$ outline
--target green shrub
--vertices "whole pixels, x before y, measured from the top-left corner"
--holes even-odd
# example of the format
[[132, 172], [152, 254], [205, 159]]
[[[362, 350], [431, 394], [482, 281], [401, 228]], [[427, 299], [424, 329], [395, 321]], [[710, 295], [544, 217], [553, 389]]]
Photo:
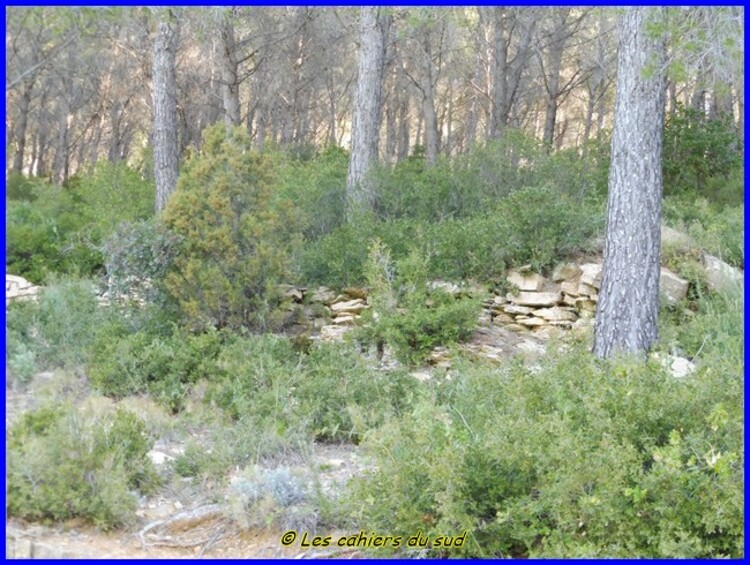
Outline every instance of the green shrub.
[[101, 335], [93, 349], [91, 360], [87, 368], [92, 384], [103, 394], [117, 398], [147, 391], [157, 401], [175, 413], [182, 409], [186, 395], [191, 385], [201, 379], [219, 379], [219, 372], [216, 362], [226, 335], [213, 331], [195, 335], [176, 327], [171, 335], [151, 334], [145, 331], [130, 333], [122, 326], [116, 326]]
[[397, 358], [406, 364], [419, 364], [437, 345], [448, 345], [468, 339], [475, 329], [479, 307], [478, 301], [465, 299], [459, 300], [439, 289], [428, 291], [428, 274], [427, 261], [418, 251], [413, 251], [405, 258], [393, 264], [388, 247], [376, 240], [371, 247], [366, 268], [372, 309], [364, 315], [365, 325], [357, 331], [357, 338], [364, 343], [375, 344], [380, 348], [386, 343], [392, 346]]
[[305, 357], [300, 381], [293, 394], [294, 400], [299, 406], [298, 418], [305, 431], [317, 440], [330, 441], [349, 441], [357, 444], [365, 432], [408, 408], [416, 391], [416, 381], [403, 371], [377, 371], [368, 366], [353, 345], [346, 346], [330, 344], [321, 345], [311, 349], [309, 356]]
[[103, 530], [134, 523], [137, 500], [132, 491], [148, 494], [158, 485], [158, 479], [147, 454], [152, 445], [142, 421], [130, 412], [121, 410], [102, 416], [80, 413], [68, 405], [52, 408], [44, 408], [28, 413], [11, 429], [8, 444], [7, 494], [9, 515], [27, 519], [60, 521], [78, 517], [87, 519]]
[[664, 172], [664, 195], [678, 194], [685, 192], [705, 197], [714, 202], [720, 200], [726, 203], [737, 204], [744, 201], [742, 184], [734, 183], [735, 193], [731, 194], [724, 192], [719, 199], [717, 190], [722, 186], [722, 182], [711, 182], [713, 178], [725, 181], [743, 165], [743, 149], [741, 140], [733, 122], [733, 117], [726, 115], [711, 119], [704, 112], [686, 107], [679, 107], [676, 112], [667, 117], [664, 133], [663, 168]]
[[521, 189], [495, 203], [485, 213], [462, 219], [448, 219], [433, 223], [411, 218], [383, 221], [367, 215], [340, 227], [306, 247], [298, 261], [302, 278], [309, 284], [319, 283], [334, 286], [361, 284], [365, 281], [365, 263], [368, 248], [375, 239], [379, 239], [389, 247], [395, 260], [405, 259], [413, 250], [428, 256], [428, 275], [435, 279], [458, 279], [473, 278], [486, 281], [500, 277], [507, 267], [531, 263], [537, 269], [550, 268], [561, 257], [591, 249], [594, 239], [604, 232], [604, 206], [595, 199], [579, 201], [544, 187]]
[[46, 283], [49, 273], [89, 276], [103, 270], [103, 259], [99, 246], [116, 228], [121, 221], [134, 221], [152, 216], [155, 198], [153, 183], [142, 180], [139, 174], [123, 165], [100, 162], [90, 172], [73, 177], [63, 188], [38, 179], [26, 179], [23, 184], [31, 196], [8, 202], [6, 213], [8, 252], [6, 263], [9, 271], [40, 284]]
[[698, 197], [694, 194], [684, 194], [664, 198], [664, 215], [668, 224], [691, 236], [697, 246], [721, 258], [729, 264], [744, 268], [744, 202], [737, 205], [723, 207], [712, 203], [705, 197]]
[[95, 288], [91, 281], [86, 280], [64, 279], [52, 283], [41, 291], [38, 302], [17, 302], [10, 305], [7, 312], [8, 345], [10, 351], [26, 351], [32, 353], [39, 369], [47, 369], [59, 366], [74, 369], [85, 363], [88, 357], [90, 349], [100, 329], [112, 318], [113, 314], [109, 309], [98, 305]]
[[496, 227], [496, 236], [503, 246], [505, 262], [510, 266], [517, 266], [526, 263], [531, 263], [533, 268], [540, 270], [549, 268], [560, 258], [581, 250], [588, 250], [594, 237], [603, 233], [604, 225], [604, 208], [598, 202], [578, 202], [547, 187], [536, 187], [516, 191], [498, 204], [498, 208], [492, 217]]
[[744, 204], [735, 207], [727, 208], [708, 216], [701, 222], [692, 222], [687, 231], [701, 248], [719, 257], [728, 263], [740, 268], [744, 268]]
[[14, 172], [10, 172], [7, 177], [6, 182], [6, 200], [12, 200], [27, 201], [31, 202], [37, 199], [38, 196], [35, 190], [36, 179]]
[[28, 383], [37, 372], [38, 368], [35, 351], [27, 345], [21, 341], [17, 340], [8, 346], [7, 353], [7, 367], [9, 372], [8, 376], [13, 382], [17, 382], [23, 385]]
[[346, 181], [348, 169], [348, 152], [336, 146], [328, 148], [315, 158], [307, 161], [292, 161], [288, 159], [277, 159], [274, 163], [274, 169], [280, 195], [293, 203], [296, 229], [307, 239], [315, 240], [327, 234], [345, 222], [345, 203]]
[[365, 520], [370, 528], [408, 537], [418, 530], [429, 536], [468, 532], [468, 544], [461, 550], [433, 550], [433, 555], [484, 557], [737, 557], [743, 554], [743, 427], [741, 326], [733, 327], [727, 336], [725, 326], [720, 330], [732, 347], [721, 346], [730, 359], [725, 364], [709, 358], [688, 379], [675, 379], [656, 362], [647, 365], [627, 359], [599, 362], [580, 345], [548, 358], [533, 371], [517, 361], [501, 368], [457, 362], [452, 380], [434, 383], [431, 397], [418, 403], [412, 413], [390, 421], [367, 436], [364, 446], [376, 460], [372, 472], [355, 480], [349, 503], [353, 520]]
[[[230, 418], [253, 431], [258, 440], [266, 441], [274, 437], [303, 441], [314, 439], [336, 441], [342, 440], [357, 441], [364, 431], [380, 423], [409, 403], [414, 390], [414, 380], [403, 373], [386, 373], [369, 368], [353, 345], [323, 344], [311, 347], [309, 354], [297, 353], [288, 339], [271, 336], [248, 336], [228, 344], [222, 351], [217, 362], [226, 378], [209, 389], [205, 400], [222, 408]], [[247, 446], [255, 452], [256, 446]]]
[[310, 490], [302, 481], [304, 477], [295, 476], [287, 467], [278, 467], [274, 469], [255, 468], [245, 471], [244, 476], [232, 484], [232, 500], [234, 508], [233, 515], [243, 528], [265, 528], [274, 527], [282, 530], [315, 531], [318, 521], [317, 510], [314, 506]]
[[201, 154], [187, 163], [180, 177], [176, 191], [171, 195], [162, 217], [165, 226], [177, 237], [179, 242], [172, 270], [166, 275], [165, 284], [191, 326], [200, 329], [208, 327], [262, 327], [263, 313], [274, 299], [273, 293], [276, 283], [288, 275], [288, 265], [290, 229], [287, 204], [274, 200], [269, 159], [253, 151], [248, 135], [240, 128], [228, 134], [222, 125], [206, 130]]
[[53, 216], [36, 203], [27, 201], [9, 201], [6, 210], [6, 268], [7, 272], [21, 276], [37, 284], [43, 284], [46, 280], [48, 273], [62, 269], [62, 249], [63, 240]]
[[179, 244], [178, 238], [170, 232], [156, 218], [132, 223], [122, 222], [115, 231], [102, 245], [106, 265], [108, 288], [111, 298], [119, 302], [130, 303], [137, 307], [130, 315], [140, 318], [148, 317], [154, 313], [144, 309], [138, 302], [141, 300], [160, 311], [163, 318], [175, 321], [177, 316], [176, 307], [165, 287], [165, 278], [173, 267]]
[[194, 442], [189, 442], [183, 453], [177, 456], [171, 464], [172, 468], [177, 475], [183, 477], [215, 478], [222, 475], [230, 466], [232, 462], [227, 445], [214, 443], [211, 450]]

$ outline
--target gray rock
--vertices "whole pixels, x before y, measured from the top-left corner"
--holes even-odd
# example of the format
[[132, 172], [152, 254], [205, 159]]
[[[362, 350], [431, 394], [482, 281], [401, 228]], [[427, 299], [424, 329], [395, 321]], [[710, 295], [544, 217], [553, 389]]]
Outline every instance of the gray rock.
[[559, 292], [521, 292], [517, 295], [512, 297], [510, 301], [517, 305], [528, 306], [536, 306], [540, 307], [556, 305], [562, 298], [562, 294]]
[[515, 271], [510, 271], [506, 278], [506, 280], [517, 287], [522, 291], [541, 291], [546, 281], [544, 277], [536, 273], [523, 273], [513, 270]]
[[573, 263], [565, 263], [557, 266], [553, 271], [551, 279], [555, 282], [559, 282], [573, 279], [577, 277], [581, 274], [581, 270], [579, 266]]
[[580, 270], [582, 271], [580, 282], [598, 289], [600, 287], [602, 270], [602, 265], [595, 263], [588, 263], [580, 266]]
[[707, 284], [710, 289], [716, 291], [727, 291], [734, 288], [742, 288], [744, 281], [743, 272], [729, 265], [711, 254], [703, 253], [703, 262], [706, 272], [707, 280]]
[[681, 278], [672, 272], [665, 268], [661, 268], [660, 279], [659, 283], [661, 291], [669, 304], [674, 304], [686, 298], [689, 285], [688, 281]]

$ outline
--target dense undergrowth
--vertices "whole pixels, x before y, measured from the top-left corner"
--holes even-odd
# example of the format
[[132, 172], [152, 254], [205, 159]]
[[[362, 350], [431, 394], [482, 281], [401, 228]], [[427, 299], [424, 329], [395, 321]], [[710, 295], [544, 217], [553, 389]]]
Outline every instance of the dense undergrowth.
[[[49, 521], [81, 516], [106, 529], [132, 523], [136, 494], [152, 493], [161, 480], [144, 455], [160, 434], [198, 425], [211, 429], [209, 445], [193, 442], [169, 467], [176, 476], [218, 480], [231, 468], [267, 461], [317, 442], [359, 443], [372, 457], [372, 472], [358, 478], [345, 502], [310, 498], [285, 471], [250, 470], [236, 496], [247, 524], [363, 527], [396, 535], [469, 533], [462, 550], [433, 550], [435, 556], [740, 556], [743, 545], [742, 293], [709, 293], [693, 255], [666, 255], [670, 267], [693, 282], [687, 302], [662, 309], [659, 349], [693, 359], [698, 370], [685, 380], [674, 380], [660, 364], [593, 360], [583, 340], [556, 347], [533, 368], [512, 360], [500, 367], [463, 359], [456, 351], [453, 368], [424, 384], [408, 374], [435, 347], [467, 339], [475, 325], [478, 302], [455, 299], [429, 287], [428, 280], [471, 280], [488, 287], [502, 285], [506, 269], [526, 264], [544, 272], [566, 257], [597, 250], [603, 231], [608, 158], [606, 142], [595, 142], [584, 160], [574, 149], [549, 154], [535, 142], [512, 131], [505, 139], [426, 168], [418, 156], [372, 173], [377, 196], [374, 212], [347, 224], [343, 219], [347, 154], [333, 147], [319, 152], [272, 148], [257, 154], [243, 132], [206, 131], [203, 150], [184, 163], [178, 187], [162, 216], [153, 217], [154, 186], [126, 164], [101, 164], [58, 188], [41, 179], [9, 178], [6, 216], [8, 244], [7, 271], [47, 286], [36, 303], [14, 303], [7, 309], [6, 362], [16, 386], [26, 386], [39, 371], [59, 369], [84, 376], [96, 392], [121, 405], [103, 412], [53, 399], [25, 416], [9, 431], [8, 502], [10, 515]], [[718, 145], [730, 132], [685, 111], [672, 118], [665, 137], [665, 220], [689, 234], [699, 246], [738, 267], [744, 267], [742, 172], [739, 145]], [[320, 344], [280, 336], [289, 324], [277, 283], [368, 285], [372, 308], [345, 344]], [[167, 414], [156, 420], [121, 407], [146, 397]], [[377, 353], [386, 343], [402, 363], [397, 369], [377, 370]], [[99, 306], [94, 294], [106, 284], [115, 303]], [[715, 154], [710, 170], [703, 161], [708, 145]], [[146, 305], [127, 299], [136, 290]]]

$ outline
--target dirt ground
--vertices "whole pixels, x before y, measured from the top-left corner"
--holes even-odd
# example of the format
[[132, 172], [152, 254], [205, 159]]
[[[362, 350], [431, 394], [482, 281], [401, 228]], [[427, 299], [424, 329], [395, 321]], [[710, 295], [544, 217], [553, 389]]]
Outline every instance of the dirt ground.
[[[139, 559], [190, 558], [354, 558], [362, 555], [356, 550], [333, 548], [326, 550], [300, 547], [299, 542], [286, 547], [280, 541], [284, 532], [270, 529], [248, 529], [240, 527], [225, 504], [211, 504], [202, 493], [199, 485], [177, 489], [172, 485], [166, 485], [156, 495], [141, 500], [137, 511], [138, 523], [128, 531], [102, 532], [78, 519], [50, 526], [13, 519], [6, 520], [6, 558], [135, 558]], [[6, 436], [12, 424], [24, 413], [54, 398], [64, 396], [82, 404], [107, 403], [112, 401], [91, 396], [84, 378], [56, 371], [38, 374], [29, 385], [24, 387], [6, 385]], [[310, 454], [289, 464], [291, 471], [315, 476], [325, 492], [340, 491], [352, 475], [359, 473], [364, 465], [352, 445], [316, 445]], [[161, 437], [150, 454], [158, 467], [182, 451], [185, 443]], [[231, 471], [225, 482], [231, 484], [235, 474], [241, 476], [242, 470]], [[314, 532], [324, 535], [334, 534], [345, 535], [352, 532]]]

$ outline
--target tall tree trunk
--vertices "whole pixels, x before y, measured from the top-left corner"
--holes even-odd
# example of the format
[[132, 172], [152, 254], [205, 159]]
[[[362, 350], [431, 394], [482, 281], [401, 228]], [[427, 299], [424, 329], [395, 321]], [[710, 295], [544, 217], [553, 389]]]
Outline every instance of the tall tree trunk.
[[647, 20], [663, 18], [664, 8], [627, 8], [620, 22], [620, 40], [614, 129], [613, 134], [603, 272], [595, 326], [594, 354], [601, 359], [620, 352], [645, 354], [657, 339], [657, 325], [659, 301], [661, 204], [662, 200], [662, 136], [664, 117], [664, 87], [663, 64], [665, 60], [664, 42], [645, 29]]
[[396, 153], [397, 137], [397, 116], [399, 101], [394, 88], [386, 106], [386, 115], [385, 119], [386, 125], [386, 141], [384, 155], [386, 161], [391, 163]]
[[337, 98], [336, 93], [333, 72], [329, 72], [327, 83], [328, 103], [328, 128], [326, 138], [326, 143], [329, 145], [335, 145], [337, 138], [337, 121], [336, 102]]
[[381, 8], [364, 6], [361, 10], [361, 20], [360, 47], [357, 86], [352, 124], [352, 139], [347, 184], [347, 215], [349, 219], [358, 213], [370, 209], [374, 203], [374, 196], [366, 177], [371, 167], [377, 163], [382, 89], [386, 41], [390, 19]]
[[437, 161], [439, 149], [439, 136], [437, 116], [435, 107], [434, 84], [434, 75], [431, 49], [428, 32], [424, 29], [422, 40], [421, 66], [422, 82], [422, 109], [424, 120], [424, 133], [425, 161], [428, 166], [434, 165]]
[[69, 113], [69, 106], [66, 99], [63, 96], [59, 109], [59, 120], [58, 133], [53, 164], [53, 178], [56, 183], [62, 183], [66, 181], [69, 164], [69, 145], [68, 141], [69, 137], [69, 123], [72, 117]]
[[12, 170], [19, 174], [23, 172], [24, 158], [28, 120], [34, 84], [33, 80], [23, 81], [23, 87], [21, 96], [19, 102], [18, 115], [18, 119], [14, 129], [15, 146]]
[[398, 136], [396, 154], [396, 158], [397, 162], [401, 162], [408, 158], [409, 148], [409, 98], [405, 90], [405, 85], [402, 81], [404, 87], [401, 91], [398, 119]]
[[175, 56], [179, 38], [179, 19], [175, 18], [171, 9], [167, 9], [164, 19], [159, 22], [154, 46], [152, 83], [154, 116], [153, 136], [154, 154], [154, 173], [156, 184], [156, 211], [161, 211], [165, 206], [169, 196], [175, 189], [178, 177], [179, 169], [175, 68]]
[[478, 122], [479, 104], [475, 93], [470, 93], [470, 99], [468, 113], [466, 120], [466, 132], [464, 138], [464, 146], [466, 149], [470, 149], [476, 141], [477, 123]]
[[506, 126], [507, 115], [508, 57], [508, 46], [506, 39], [505, 21], [507, 8], [495, 7], [492, 9], [492, 28], [491, 71], [492, 101], [490, 125], [488, 139], [500, 139]]
[[558, 97], [560, 93], [559, 83], [562, 64], [563, 53], [568, 34], [567, 18], [570, 8], [556, 8], [556, 21], [549, 47], [548, 63], [545, 70], [543, 65], [543, 74], [546, 70], [546, 76], [543, 76], [546, 91], [545, 100], [545, 119], [543, 133], [543, 142], [547, 148], [552, 148], [554, 138], [558, 105]]
[[221, 69], [222, 95], [225, 125], [229, 128], [241, 125], [240, 86], [238, 70], [237, 49], [234, 30], [234, 20], [236, 16], [236, 8], [233, 7], [227, 10], [219, 9], [218, 16], [220, 20], [220, 40], [219, 55], [221, 63]]
[[737, 106], [738, 110], [737, 123], [740, 139], [744, 143], [744, 80], [738, 80], [735, 86], [736, 90]]

